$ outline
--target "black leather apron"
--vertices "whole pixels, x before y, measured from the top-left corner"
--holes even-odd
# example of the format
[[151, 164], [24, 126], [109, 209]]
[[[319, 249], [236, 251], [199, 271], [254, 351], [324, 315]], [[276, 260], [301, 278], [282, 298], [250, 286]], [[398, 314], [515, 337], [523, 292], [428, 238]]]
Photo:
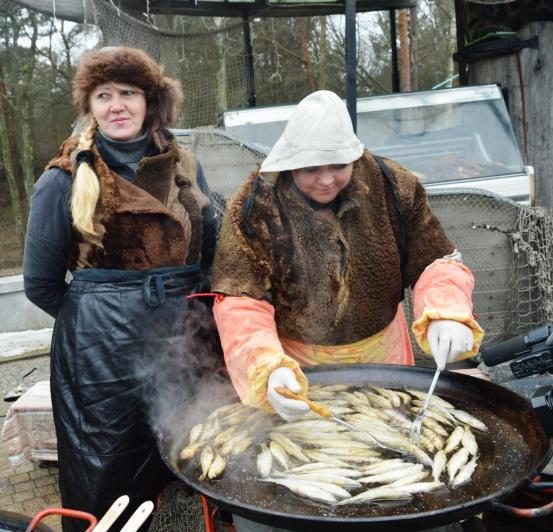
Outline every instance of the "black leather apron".
[[[155, 377], [157, 359], [168, 349], [182, 349], [183, 357], [190, 337], [189, 319], [191, 312], [202, 317], [193, 321], [203, 323], [203, 330], [216, 337], [210, 307], [198, 299], [187, 300], [186, 295], [202, 291], [204, 279], [199, 266], [190, 266], [163, 268], [141, 272], [137, 271], [89, 269], [76, 271], [55, 324], [51, 355], [51, 391], [58, 446], [61, 499], [64, 507], [90, 512], [99, 518], [120, 495], [127, 494], [131, 499], [126, 516], [145, 500], [153, 500], [166, 483], [174, 478], [161, 460], [148, 416], [157, 395], [151, 387]], [[64, 519], [63, 531], [81, 531], [87, 527], [84, 521]], [[183, 386], [179, 393], [183, 402], [194, 391]], [[209, 369], [209, 362], [203, 361], [200, 369]]]

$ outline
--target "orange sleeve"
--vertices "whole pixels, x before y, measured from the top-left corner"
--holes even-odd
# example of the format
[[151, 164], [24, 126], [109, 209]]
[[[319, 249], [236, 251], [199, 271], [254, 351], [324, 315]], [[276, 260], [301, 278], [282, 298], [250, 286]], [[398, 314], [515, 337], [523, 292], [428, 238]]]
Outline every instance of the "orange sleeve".
[[484, 335], [484, 332], [473, 316], [472, 293], [474, 285], [473, 275], [469, 268], [457, 261], [446, 259], [438, 259], [431, 263], [424, 271], [416, 283], [413, 290], [414, 322], [412, 328], [418, 344], [425, 353], [431, 353], [427, 338], [427, 329], [430, 321], [438, 319], [446, 319], [458, 321], [466, 325], [473, 331], [474, 341], [473, 349], [465, 354], [462, 358], [468, 358], [477, 354]]
[[256, 407], [271, 408], [266, 395], [267, 382], [271, 372], [279, 367], [285, 366], [293, 370], [305, 393], [307, 389], [307, 380], [298, 363], [284, 353], [277, 331], [274, 316], [274, 307], [265, 301], [243, 296], [227, 296], [217, 298], [214, 304], [213, 310], [224, 353], [226, 365], [233, 384], [243, 403]]

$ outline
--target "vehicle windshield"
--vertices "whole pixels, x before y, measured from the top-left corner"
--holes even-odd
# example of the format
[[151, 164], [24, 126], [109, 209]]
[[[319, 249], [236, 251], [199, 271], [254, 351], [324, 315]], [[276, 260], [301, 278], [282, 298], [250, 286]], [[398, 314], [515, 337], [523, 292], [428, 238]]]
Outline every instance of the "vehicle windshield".
[[[374, 97], [359, 98], [357, 104], [357, 135], [371, 152], [396, 160], [414, 172], [424, 184], [442, 183], [526, 173], [500, 89], [495, 85], [481, 86], [408, 93], [400, 93]], [[230, 111], [224, 114], [225, 128], [231, 134], [268, 152], [283, 130], [294, 106], [275, 107]]]
[[372, 152], [394, 159], [410, 169], [426, 184], [524, 173], [524, 168], [504, 101], [498, 87], [455, 90], [431, 93], [415, 93], [389, 97], [389, 102], [384, 98], [380, 101], [359, 101], [358, 135]]

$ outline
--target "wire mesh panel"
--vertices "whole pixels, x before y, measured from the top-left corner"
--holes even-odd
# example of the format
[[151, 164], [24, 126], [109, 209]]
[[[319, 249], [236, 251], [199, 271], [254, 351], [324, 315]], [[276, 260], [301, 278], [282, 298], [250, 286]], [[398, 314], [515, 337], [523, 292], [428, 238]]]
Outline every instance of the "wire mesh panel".
[[200, 162], [211, 189], [227, 199], [231, 198], [237, 190], [239, 186], [261, 163], [266, 155], [263, 151], [241, 141], [219, 129], [203, 128], [191, 130], [175, 131], [178, 141], [192, 151]]
[[515, 266], [512, 235], [516, 230], [519, 208], [518, 204], [489, 193], [481, 191], [460, 190], [452, 192], [430, 191], [428, 198], [433, 212], [439, 219], [448, 237], [462, 254], [464, 263], [474, 272], [475, 284], [473, 299], [475, 312], [479, 322], [486, 332], [485, 342], [494, 342], [503, 338], [516, 327], [516, 310], [513, 303], [514, 294]]
[[484, 344], [491, 344], [525, 332], [534, 327], [553, 319], [552, 304], [552, 277], [553, 259], [551, 245], [545, 236], [553, 234], [552, 217], [543, 209], [521, 205], [490, 192], [468, 189], [428, 191], [428, 199], [433, 212], [439, 219], [447, 235], [463, 256], [463, 262], [473, 271], [475, 279], [474, 298], [474, 311], [486, 334]]

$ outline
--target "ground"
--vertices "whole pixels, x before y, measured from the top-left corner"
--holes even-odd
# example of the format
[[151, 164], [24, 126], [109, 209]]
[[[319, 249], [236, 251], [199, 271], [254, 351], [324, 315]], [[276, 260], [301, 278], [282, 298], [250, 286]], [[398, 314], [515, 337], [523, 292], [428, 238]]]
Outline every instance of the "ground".
[[[58, 469], [56, 465], [51, 463], [40, 463], [28, 462], [18, 467], [12, 467], [9, 462], [5, 448], [0, 444], [0, 509], [32, 516], [44, 509], [50, 507], [60, 507], [58, 484]], [[37, 370], [24, 380], [28, 386], [38, 381], [49, 379], [50, 367], [50, 359], [48, 355], [38, 357], [4, 361], [0, 361], [0, 395], [2, 399], [6, 393], [18, 384], [16, 377], [19, 372], [25, 368], [36, 366]], [[49, 517], [42, 522], [57, 532], [61, 530], [59, 517]], [[3, 422], [11, 404], [0, 400], [0, 421]]]

